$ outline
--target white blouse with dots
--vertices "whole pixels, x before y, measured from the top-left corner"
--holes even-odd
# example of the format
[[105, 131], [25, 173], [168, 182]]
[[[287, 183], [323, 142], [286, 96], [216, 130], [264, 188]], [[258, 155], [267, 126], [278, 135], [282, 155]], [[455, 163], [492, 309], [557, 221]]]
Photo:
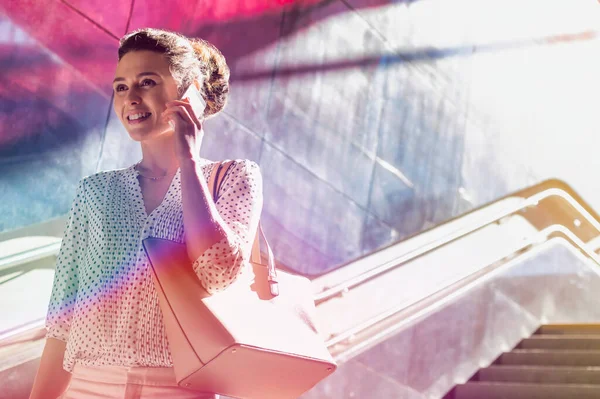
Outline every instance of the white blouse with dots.
[[[72, 205], [57, 260], [53, 287], [46, 320], [47, 337], [66, 341], [66, 348], [63, 367], [71, 372], [75, 363], [90, 366], [111, 365], [153, 367], [172, 367], [172, 362], [161, 314], [148, 260], [141, 241], [150, 236], [185, 243], [182, 205], [180, 173], [178, 169], [161, 204], [148, 215], [144, 206], [136, 168], [132, 167], [97, 173], [81, 180]], [[212, 293], [229, 285], [248, 264], [255, 231], [262, 208], [262, 178], [257, 164], [247, 160], [238, 160], [226, 171], [215, 204], [220, 215], [230, 228], [232, 235], [211, 246], [193, 263], [193, 268], [205, 288]], [[214, 163], [205, 160], [201, 166], [207, 182]]]

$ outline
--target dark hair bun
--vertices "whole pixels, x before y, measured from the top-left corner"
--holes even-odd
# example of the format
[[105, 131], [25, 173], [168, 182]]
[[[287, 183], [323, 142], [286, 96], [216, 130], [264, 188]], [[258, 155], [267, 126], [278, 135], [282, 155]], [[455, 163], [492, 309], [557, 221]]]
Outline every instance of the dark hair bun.
[[204, 79], [203, 88], [204, 97], [207, 103], [207, 107], [205, 111], [205, 118], [217, 113], [225, 107], [229, 91], [229, 84], [230, 70], [222, 53], [213, 45], [202, 39], [190, 39], [191, 44], [198, 59], [200, 64], [201, 75]]

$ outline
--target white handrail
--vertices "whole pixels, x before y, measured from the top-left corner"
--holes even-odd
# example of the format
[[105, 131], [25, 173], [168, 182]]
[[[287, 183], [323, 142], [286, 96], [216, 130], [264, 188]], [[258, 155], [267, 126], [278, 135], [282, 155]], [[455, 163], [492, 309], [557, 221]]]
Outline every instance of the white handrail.
[[[585, 243], [570, 230], [564, 226], [559, 224], [555, 224], [548, 227], [539, 232], [534, 238], [527, 240], [514, 251], [511, 253], [515, 253], [526, 248], [546, 241], [551, 234], [558, 232], [566, 235], [572, 242], [600, 267], [600, 257], [588, 248]], [[355, 335], [403, 310], [410, 308], [413, 304], [408, 305], [401, 305], [395, 308], [390, 309], [375, 316], [362, 323], [347, 330], [326, 341], [327, 347], [331, 347], [353, 337]], [[433, 304], [423, 308], [401, 321], [404, 324], [410, 323], [431, 312], [433, 306], [438, 307], [455, 296], [451, 292], [443, 302], [437, 301]], [[482, 272], [479, 270], [452, 284], [437, 291], [447, 290], [453, 286], [462, 285], [464, 281], [469, 279], [473, 274]], [[394, 328], [398, 328], [397, 324]], [[435, 295], [436, 293], [430, 294]]]
[[[531, 206], [535, 206], [542, 200], [555, 196], [565, 200], [588, 222], [600, 233], [600, 223], [569, 194], [565, 190], [557, 188], [551, 188], [526, 198], [519, 204], [488, 217], [483, 218], [444, 237], [423, 246], [409, 253], [396, 258], [368, 271], [327, 289], [318, 294], [314, 298], [317, 303], [328, 300], [369, 279], [396, 268], [407, 262], [470, 234], [486, 226]], [[60, 248], [60, 243], [52, 243], [32, 250], [5, 257], [0, 259], [0, 271], [25, 263], [48, 257], [57, 254]], [[381, 321], [402, 310], [407, 307], [403, 305], [399, 308], [386, 311], [328, 340], [327, 345], [332, 346]], [[570, 230], [564, 226], [555, 224], [541, 231], [537, 237], [550, 234], [554, 232], [561, 232], [566, 235], [593, 260], [600, 265], [600, 259], [594, 252], [589, 250], [581, 240]], [[528, 241], [512, 254], [538, 241], [534, 239]]]
[[378, 267], [367, 271], [334, 286], [326, 289], [315, 296], [315, 302], [319, 303], [335, 297], [351, 288], [360, 284], [367, 280], [392, 270], [411, 260], [416, 258], [468, 235], [487, 226], [524, 209], [531, 206], [535, 206], [541, 201], [550, 197], [555, 196], [559, 197], [565, 200], [574, 208], [600, 233], [600, 223], [567, 192], [558, 188], [550, 188], [525, 199], [519, 204], [510, 207], [489, 217], [483, 218], [467, 226], [457, 230], [442, 238], [434, 241], [406, 254], [386, 262]]
[[33, 249], [8, 256], [0, 258], [0, 271], [12, 268], [20, 265], [49, 257], [58, 254], [60, 247], [60, 242], [48, 244]]

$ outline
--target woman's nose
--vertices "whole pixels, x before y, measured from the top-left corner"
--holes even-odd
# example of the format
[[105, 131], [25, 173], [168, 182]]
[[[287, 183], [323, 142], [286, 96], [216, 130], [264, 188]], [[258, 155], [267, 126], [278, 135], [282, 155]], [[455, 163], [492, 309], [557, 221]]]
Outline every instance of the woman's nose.
[[126, 98], [126, 102], [131, 105], [136, 105], [141, 103], [141, 98], [137, 93], [135, 90], [129, 90], [129, 91]]

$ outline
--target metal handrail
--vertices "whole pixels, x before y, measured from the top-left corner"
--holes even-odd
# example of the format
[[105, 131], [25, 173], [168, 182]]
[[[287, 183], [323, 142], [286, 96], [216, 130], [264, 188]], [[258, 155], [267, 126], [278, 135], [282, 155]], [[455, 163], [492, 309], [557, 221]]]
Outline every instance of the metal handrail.
[[11, 329], [0, 333], [0, 349], [7, 346], [13, 345], [17, 343], [23, 342], [22, 336], [26, 336], [28, 338], [31, 336], [38, 336], [46, 332], [45, 325], [45, 318], [41, 318], [34, 320], [30, 321], [24, 324]]
[[42, 246], [5, 257], [0, 258], [0, 272], [20, 265], [26, 263], [49, 257], [58, 254], [60, 247], [60, 241], [55, 243], [47, 244]]
[[[434, 241], [406, 254], [385, 263], [377, 267], [334, 286], [326, 289], [314, 297], [316, 303], [320, 303], [332, 298], [370, 279], [378, 276], [396, 268], [418, 257], [433, 251], [481, 229], [504, 218], [531, 206], [535, 206], [542, 200], [555, 196], [565, 200], [587, 221], [600, 233], [600, 223], [565, 190], [557, 188], [550, 188], [526, 198], [519, 204], [511, 207], [470, 225], [459, 229], [441, 239]], [[52, 243], [37, 248], [0, 259], [0, 271], [28, 262], [54, 255], [60, 250], [60, 243]], [[351, 329], [339, 334], [327, 341], [328, 346], [334, 345], [396, 313], [407, 307], [403, 307], [386, 311]], [[547, 231], [562, 232], [577, 243], [582, 243], [578, 247], [597, 263], [600, 264], [600, 260], [596, 254], [586, 248], [584, 243], [569, 229], [561, 225], [552, 225], [539, 233], [536, 237]], [[514, 253], [532, 244], [536, 240], [530, 240], [525, 245], [510, 253]]]
[[[503, 211], [475, 223], [470, 226], [459, 229], [439, 240], [434, 241], [406, 254], [386, 262], [381, 265], [334, 286], [330, 287], [315, 295], [314, 299], [317, 304], [337, 296], [341, 293], [366, 281], [401, 266], [401, 265], [466, 236], [502, 219], [528, 207], [537, 205], [540, 201], [553, 196], [563, 198], [572, 206], [595, 228], [600, 232], [600, 223], [569, 194], [565, 190], [557, 188], [550, 188], [525, 199], [518, 205], [513, 206]], [[0, 271], [14, 267], [24, 263], [33, 261], [57, 254], [60, 248], [60, 243], [51, 243], [38, 248], [3, 258], [0, 258]]]
[[600, 233], [600, 223], [582, 206], [569, 194], [565, 190], [557, 188], [551, 188], [526, 198], [520, 203], [494, 215], [483, 219], [469, 226], [457, 230], [443, 238], [430, 243], [399, 257], [389, 261], [377, 267], [327, 289], [314, 296], [316, 304], [318, 304], [335, 297], [360, 284], [370, 279], [378, 276], [396, 268], [416, 258], [442, 247], [479, 230], [504, 218], [531, 206], [535, 206], [541, 201], [550, 197], [555, 196], [559, 197], [565, 200], [574, 208]]
[[[600, 257], [595, 253], [587, 248], [586, 244], [568, 228], [559, 224], [554, 224], [540, 231], [534, 238], [527, 240], [515, 250], [510, 253], [512, 254], [536, 244], [546, 241], [551, 234], [559, 232], [565, 235], [582, 251], [600, 267]], [[349, 339], [359, 333], [376, 324], [413, 305], [401, 305], [381, 313], [356, 326], [350, 328], [326, 341], [326, 346], [331, 347], [344, 341]], [[403, 320], [406, 323], [416, 320], [430, 312], [433, 304], [422, 309]], [[459, 285], [463, 281], [470, 278], [472, 275], [481, 272], [479, 270], [446, 287], [442, 288], [435, 293], [429, 295], [434, 295], [438, 292], [445, 290], [454, 285]], [[440, 306], [440, 302], [436, 301], [435, 306]]]

